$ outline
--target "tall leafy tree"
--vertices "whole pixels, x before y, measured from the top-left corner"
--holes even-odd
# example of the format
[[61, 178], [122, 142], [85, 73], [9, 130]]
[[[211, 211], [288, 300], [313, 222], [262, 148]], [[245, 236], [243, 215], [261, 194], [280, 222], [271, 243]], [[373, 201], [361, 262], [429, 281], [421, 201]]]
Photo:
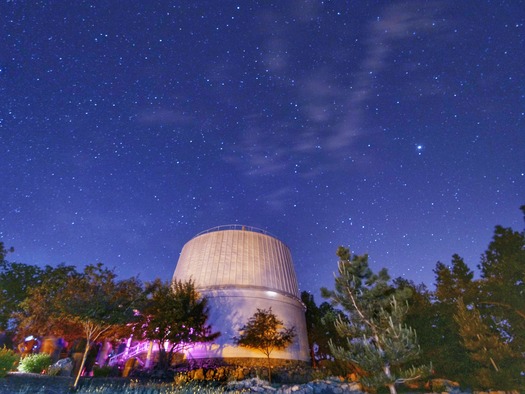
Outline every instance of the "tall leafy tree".
[[390, 285], [387, 270], [383, 268], [377, 275], [369, 268], [367, 255], [352, 257], [348, 248], [340, 247], [337, 252], [339, 257], [338, 274], [335, 279], [335, 291], [322, 289], [323, 295], [332, 299], [334, 303], [343, 306], [348, 314], [348, 323], [338, 319], [336, 326], [339, 335], [346, 338], [346, 346], [330, 346], [334, 357], [351, 361], [357, 364], [367, 373], [360, 380], [367, 386], [377, 388], [383, 386], [387, 387], [391, 393], [396, 393], [396, 384], [422, 378], [428, 371], [426, 367], [406, 368], [407, 363], [417, 358], [419, 354], [419, 348], [415, 331], [403, 323], [408, 309], [406, 302], [411, 293], [407, 288], [397, 289]]
[[240, 328], [238, 336], [234, 337], [234, 341], [237, 345], [260, 351], [267, 357], [269, 382], [271, 382], [271, 354], [274, 350], [285, 349], [292, 343], [295, 336], [296, 336], [295, 327], [285, 327], [280, 319], [273, 313], [271, 308], [267, 309], [258, 309], [245, 325]]
[[5, 260], [5, 256], [14, 249], [5, 250], [3, 243], [0, 243], [0, 330], [15, 329], [16, 323], [13, 319], [13, 315], [21, 311], [20, 305], [27, 296], [31, 288], [39, 284], [43, 270], [38, 267], [21, 263], [14, 263]]
[[[35, 335], [44, 335], [48, 333], [50, 315], [47, 306], [55, 298], [55, 294], [60, 291], [69, 275], [78, 274], [73, 266], [68, 266], [61, 264], [56, 267], [47, 265], [43, 268], [33, 265], [5, 261], [6, 254], [12, 252], [13, 248], [6, 250], [0, 241], [0, 330], [10, 329], [20, 339], [30, 334]], [[27, 305], [33, 305], [32, 309], [28, 312]], [[34, 319], [34, 323], [29, 322]]]
[[190, 280], [185, 282], [175, 280], [172, 284], [157, 280], [145, 286], [148, 297], [145, 307], [141, 311], [142, 318], [140, 324], [144, 338], [157, 342], [159, 346], [159, 367], [164, 370], [170, 367], [174, 353], [181, 350], [185, 347], [197, 343], [211, 342], [221, 334], [217, 332], [212, 332], [212, 328], [207, 323], [209, 313], [207, 299], [201, 296], [195, 288], [194, 282]]
[[144, 292], [141, 283], [135, 278], [118, 281], [114, 272], [106, 268], [101, 263], [86, 266], [82, 275], [69, 277], [65, 283], [63, 289], [57, 295], [55, 301], [51, 306], [54, 311], [49, 312], [56, 314], [56, 318], [78, 326], [82, 331], [86, 340], [86, 344], [82, 360], [73, 387], [76, 388], [91, 345], [115, 327], [125, 325], [133, 321], [136, 315], [135, 308], [139, 307]]
[[19, 304], [20, 310], [13, 315], [17, 327], [16, 329], [17, 337], [21, 338], [29, 335], [44, 336], [51, 334], [56, 336], [65, 338], [68, 342], [78, 338], [79, 334], [77, 325], [67, 321], [60, 320], [58, 315], [50, 308], [55, 302], [63, 290], [65, 284], [70, 278], [77, 277], [81, 275], [74, 266], [69, 266], [61, 264], [56, 267], [46, 266], [41, 271], [38, 282], [31, 286], [27, 293], [26, 298]]

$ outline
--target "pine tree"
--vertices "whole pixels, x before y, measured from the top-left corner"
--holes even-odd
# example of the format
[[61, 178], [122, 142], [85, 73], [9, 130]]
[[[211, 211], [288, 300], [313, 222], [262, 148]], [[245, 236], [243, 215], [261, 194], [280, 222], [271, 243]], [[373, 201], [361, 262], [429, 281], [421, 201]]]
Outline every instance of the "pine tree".
[[480, 292], [478, 304], [482, 316], [490, 315], [496, 324], [507, 324], [506, 330], [509, 336], [513, 338], [513, 346], [521, 352], [525, 352], [525, 232], [514, 231], [510, 228], [504, 228], [500, 226], [496, 226], [493, 238], [487, 250], [482, 257], [479, 267], [481, 271]]
[[360, 380], [366, 385], [373, 388], [388, 387], [391, 394], [397, 393], [394, 385], [421, 378], [430, 371], [425, 367], [416, 367], [406, 368], [407, 363], [417, 358], [420, 352], [415, 331], [403, 323], [408, 309], [406, 301], [410, 294], [409, 288], [396, 289], [389, 284], [389, 277], [386, 269], [382, 269], [378, 274], [374, 274], [368, 265], [368, 256], [351, 256], [348, 248], [340, 247], [336, 253], [340, 257], [334, 291], [322, 290], [323, 295], [332, 299], [334, 303], [342, 306], [348, 314], [348, 321], [338, 320], [336, 326], [339, 335], [346, 338], [346, 346], [331, 345], [331, 351], [335, 358], [356, 363], [365, 373]]
[[[477, 283], [477, 296], [475, 305], [482, 323], [492, 335], [497, 337], [501, 343], [508, 344], [514, 352], [514, 357], [508, 356], [506, 368], [497, 367], [501, 370], [497, 375], [501, 376], [503, 372], [514, 371], [512, 375], [508, 380], [516, 382], [514, 388], [525, 389], [525, 377], [522, 373], [525, 369], [525, 360], [523, 356], [525, 350], [525, 231], [520, 232], [496, 225], [493, 238], [484, 254], [478, 267], [481, 271], [481, 278]], [[525, 206], [521, 206], [521, 210], [525, 213]]]
[[468, 267], [460, 256], [453, 254], [450, 267], [438, 261], [434, 272], [436, 276], [434, 298], [429, 310], [432, 316], [430, 321], [434, 339], [431, 350], [433, 366], [437, 377], [456, 380], [469, 384], [474, 382], [470, 379], [474, 374], [475, 367], [472, 363], [465, 348], [461, 344], [461, 338], [458, 325], [454, 317], [457, 308], [456, 303], [459, 298], [472, 299], [475, 287], [472, 281], [473, 273]]
[[408, 311], [404, 321], [407, 326], [411, 327], [417, 332], [418, 342], [421, 348], [421, 352], [418, 360], [432, 360], [433, 367], [435, 368], [435, 361], [439, 356], [441, 352], [440, 348], [436, 346], [435, 318], [432, 300], [432, 292], [427, 289], [426, 285], [422, 283], [416, 285], [413, 281], [402, 278], [397, 278], [392, 282], [396, 288], [401, 290], [407, 288], [411, 290], [411, 295], [408, 301]]
[[477, 388], [490, 389], [490, 388], [505, 389], [515, 389], [519, 383], [517, 379], [520, 371], [515, 369], [518, 366], [513, 363], [513, 358], [517, 356], [508, 343], [503, 341], [498, 332], [492, 331], [489, 326], [485, 324], [478, 309], [472, 306], [467, 309], [461, 297], [457, 302], [457, 311], [454, 317], [459, 327], [459, 333], [462, 339], [462, 344], [468, 352], [471, 362], [475, 363], [476, 367], [474, 379]]
[[451, 305], [456, 303], [459, 298], [472, 293], [472, 288], [473, 272], [466, 264], [463, 259], [457, 254], [453, 254], [450, 267], [440, 262], [437, 263], [434, 272], [436, 275], [436, 295], [438, 302], [446, 303]]

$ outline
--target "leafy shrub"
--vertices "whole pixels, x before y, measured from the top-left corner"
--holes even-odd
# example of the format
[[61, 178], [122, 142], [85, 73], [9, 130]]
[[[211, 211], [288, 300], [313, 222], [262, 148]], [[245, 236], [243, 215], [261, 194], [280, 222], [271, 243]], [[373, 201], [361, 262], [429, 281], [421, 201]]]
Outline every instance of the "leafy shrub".
[[41, 373], [45, 370], [52, 364], [52, 360], [49, 354], [43, 353], [38, 354], [31, 354], [26, 356], [19, 361], [18, 371], [22, 372], [31, 373]]
[[12, 351], [4, 347], [0, 349], [0, 378], [2, 378], [6, 376], [9, 371], [11, 371], [17, 359], [17, 358], [16, 354]]

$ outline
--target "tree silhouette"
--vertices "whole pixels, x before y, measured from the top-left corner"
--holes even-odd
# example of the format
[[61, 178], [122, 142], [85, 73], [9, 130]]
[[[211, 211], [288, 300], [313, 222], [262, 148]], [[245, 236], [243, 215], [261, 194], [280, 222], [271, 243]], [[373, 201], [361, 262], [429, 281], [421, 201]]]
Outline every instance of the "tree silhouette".
[[13, 248], [5, 249], [3, 243], [0, 242], [0, 331], [15, 328], [11, 327], [17, 323], [12, 320], [14, 314], [21, 311], [21, 303], [27, 296], [31, 288], [39, 283], [42, 270], [38, 267], [21, 263], [14, 263], [6, 261], [5, 257], [8, 253], [13, 252]]
[[433, 301], [429, 308], [431, 315], [430, 325], [433, 332], [431, 357], [436, 376], [471, 383], [471, 379], [475, 373], [475, 365], [470, 361], [467, 351], [461, 344], [461, 338], [458, 324], [454, 317], [457, 310], [457, 303], [460, 298], [471, 303], [476, 289], [473, 279], [473, 273], [467, 266], [460, 256], [453, 254], [451, 264], [447, 265], [438, 261], [434, 270], [435, 276], [435, 288]]
[[509, 323], [507, 329], [509, 336], [513, 337], [513, 346], [520, 352], [525, 352], [525, 232], [520, 232], [500, 226], [496, 226], [493, 238], [489, 245], [487, 250], [483, 255], [479, 267], [481, 271], [479, 306], [481, 314], [493, 316], [493, 322], [505, 321]]
[[147, 285], [148, 299], [145, 308], [141, 311], [142, 319], [140, 324], [143, 328], [143, 336], [147, 339], [155, 341], [159, 344], [159, 368], [165, 370], [171, 366], [174, 351], [181, 350], [185, 347], [199, 342], [209, 342], [220, 336], [219, 332], [212, 332], [211, 326], [207, 324], [208, 314], [207, 299], [199, 294], [195, 288], [194, 282], [190, 280], [185, 282], [175, 281], [171, 284], [163, 282], [158, 279]]
[[[301, 299], [306, 307], [305, 317], [311, 358], [313, 367], [317, 368], [317, 360], [331, 358], [330, 352], [329, 341], [331, 340], [341, 346], [346, 340], [341, 338], [337, 334], [334, 323], [339, 318], [345, 319], [346, 317], [342, 311], [335, 309], [329, 302], [324, 302], [317, 306], [313, 295], [306, 291], [301, 292]], [[349, 369], [346, 373], [353, 372], [353, 369]], [[316, 346], [317, 352], [313, 351]]]

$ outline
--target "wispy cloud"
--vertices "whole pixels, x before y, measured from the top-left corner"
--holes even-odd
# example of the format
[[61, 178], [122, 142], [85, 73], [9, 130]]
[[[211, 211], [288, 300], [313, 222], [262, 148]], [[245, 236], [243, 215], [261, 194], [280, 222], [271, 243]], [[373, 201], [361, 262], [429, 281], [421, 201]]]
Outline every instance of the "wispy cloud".
[[282, 210], [286, 207], [291, 195], [292, 195], [293, 191], [291, 187], [282, 187], [262, 196], [261, 199], [271, 208], [278, 211]]
[[[441, 9], [441, 3], [400, 2], [386, 6], [378, 16], [366, 23], [360, 35], [350, 28], [344, 30], [348, 37], [341, 36], [340, 43], [328, 48], [311, 49], [319, 53], [312, 53], [311, 59], [331, 58], [331, 62], [318, 64], [309, 72], [304, 69], [297, 70], [297, 59], [293, 58], [293, 45], [301, 46], [290, 39], [299, 37], [284, 27], [287, 23], [274, 23], [285, 16], [269, 12], [262, 14], [261, 33], [266, 39], [263, 44], [261, 72], [271, 72], [281, 81], [295, 79], [295, 83], [282, 94], [299, 103], [302, 119], [295, 123], [275, 117], [269, 129], [267, 120], [258, 115], [248, 120], [241, 141], [242, 158], [236, 159], [246, 166], [245, 173], [249, 175], [267, 175], [289, 170], [297, 158], [305, 157], [318, 163], [318, 167], [302, 171], [300, 176], [310, 177], [323, 172], [341, 168], [341, 161], [351, 157], [350, 162], [363, 168], [369, 165], [371, 157], [363, 158], [362, 145], [375, 131], [370, 129], [367, 109], [373, 105], [382, 88], [378, 82], [385, 71], [391, 71], [391, 67], [400, 67], [391, 61], [399, 48], [406, 48], [410, 40], [417, 36], [438, 32], [435, 22]], [[315, 6], [316, 2], [308, 2], [308, 7], [290, 12], [299, 22], [293, 29], [306, 28], [324, 10]], [[341, 77], [341, 65], [351, 66], [346, 76]], [[362, 48], [361, 53], [356, 53], [355, 48]], [[231, 155], [226, 160], [235, 161]], [[359, 39], [358, 45], [353, 44]]]
[[361, 135], [367, 132], [364, 122], [366, 104], [373, 99], [377, 89], [374, 84], [378, 77], [389, 65], [389, 59], [391, 55], [402, 42], [413, 37], [417, 34], [423, 34], [433, 29], [433, 23], [437, 9], [430, 6], [423, 6], [420, 2], [392, 4], [385, 9], [382, 15], [368, 24], [364, 57], [355, 74], [353, 86], [347, 95], [345, 102], [346, 113], [334, 128], [326, 140], [326, 147], [332, 151], [348, 148]]
[[240, 141], [239, 152], [231, 150], [223, 156], [224, 160], [244, 168], [244, 172], [248, 175], [261, 175], [259, 176], [271, 175], [281, 171], [286, 168], [290, 152], [287, 146], [287, 136], [280, 130], [269, 130], [262, 128], [259, 124], [265, 123], [259, 120], [262, 115], [254, 115], [247, 120]]

